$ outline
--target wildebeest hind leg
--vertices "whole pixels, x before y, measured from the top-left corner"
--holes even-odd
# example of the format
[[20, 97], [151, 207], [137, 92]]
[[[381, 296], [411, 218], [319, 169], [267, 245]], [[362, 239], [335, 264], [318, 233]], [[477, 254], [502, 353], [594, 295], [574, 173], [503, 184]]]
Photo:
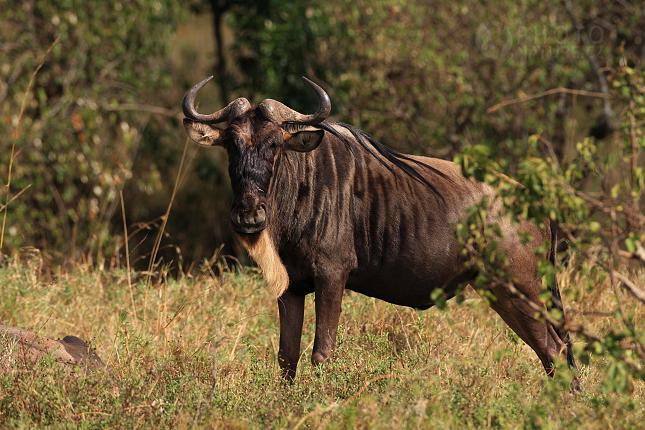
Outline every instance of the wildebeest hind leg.
[[283, 377], [288, 380], [292, 380], [295, 376], [300, 355], [300, 347], [303, 323], [305, 296], [303, 295], [299, 296], [287, 291], [278, 300], [278, 304], [280, 319], [280, 335], [279, 364], [282, 369]]
[[[559, 357], [565, 364], [567, 360], [567, 347], [549, 323], [542, 322], [534, 318], [535, 312], [528, 304], [502, 286], [498, 286], [492, 290], [497, 300], [491, 301], [491, 306], [518, 336], [534, 350], [540, 359], [548, 375], [553, 376], [555, 357]], [[536, 303], [540, 303], [538, 296], [541, 286], [541, 281], [536, 279], [534, 287], [529, 289], [518, 287], [530, 299]]]

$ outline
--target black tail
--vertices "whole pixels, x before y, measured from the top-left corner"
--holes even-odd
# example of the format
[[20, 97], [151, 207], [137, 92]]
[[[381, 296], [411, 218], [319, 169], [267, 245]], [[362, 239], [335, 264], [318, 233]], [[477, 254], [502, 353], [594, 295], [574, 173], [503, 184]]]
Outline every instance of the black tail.
[[[559, 310], [562, 316], [562, 320], [564, 323], [565, 319], [562, 301], [556, 277], [554, 277], [554, 283], [550, 286], [552, 298], [551, 300], [553, 308]], [[557, 334], [567, 347], [567, 360], [569, 368], [576, 368], [576, 366], [572, 351], [571, 340], [568, 332], [563, 332], [554, 327]], [[551, 238], [551, 245], [549, 257], [549, 261], [555, 266], [556, 262], [557, 234], [557, 223], [553, 221], [550, 222]]]

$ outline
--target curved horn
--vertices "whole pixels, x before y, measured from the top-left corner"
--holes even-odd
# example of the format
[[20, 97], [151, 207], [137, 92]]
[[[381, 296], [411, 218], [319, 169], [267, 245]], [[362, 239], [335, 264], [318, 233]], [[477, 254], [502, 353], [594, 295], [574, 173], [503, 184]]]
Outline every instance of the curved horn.
[[212, 75], [201, 82], [192, 87], [185, 95], [182, 103], [183, 113], [187, 118], [204, 123], [213, 124], [231, 120], [245, 113], [250, 107], [249, 101], [245, 98], [239, 98], [230, 103], [224, 108], [210, 115], [205, 115], [197, 113], [194, 106], [194, 102], [196, 95], [213, 77]]
[[307, 82], [317, 95], [319, 100], [319, 107], [317, 113], [310, 115], [304, 115], [292, 109], [277, 101], [270, 99], [264, 100], [259, 106], [262, 112], [266, 118], [280, 124], [287, 122], [308, 125], [315, 125], [323, 121], [329, 116], [331, 109], [331, 103], [328, 94], [319, 86], [304, 76], [303, 79]]

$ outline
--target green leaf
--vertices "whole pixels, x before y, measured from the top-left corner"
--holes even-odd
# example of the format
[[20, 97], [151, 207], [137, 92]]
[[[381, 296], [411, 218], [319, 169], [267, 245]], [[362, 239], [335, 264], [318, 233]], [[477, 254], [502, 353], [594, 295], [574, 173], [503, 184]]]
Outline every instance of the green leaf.
[[447, 301], [446, 301], [444, 292], [441, 288], [437, 288], [433, 290], [431, 294], [431, 298], [439, 310], [446, 310], [447, 306]]

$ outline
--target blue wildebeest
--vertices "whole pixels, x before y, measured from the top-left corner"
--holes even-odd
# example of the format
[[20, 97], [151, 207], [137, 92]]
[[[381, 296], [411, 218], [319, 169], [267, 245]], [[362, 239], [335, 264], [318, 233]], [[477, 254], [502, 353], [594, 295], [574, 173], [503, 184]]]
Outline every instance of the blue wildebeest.
[[[237, 237], [264, 272], [268, 285], [278, 298], [280, 321], [279, 363], [287, 380], [295, 377], [300, 351], [305, 295], [315, 293], [316, 326], [312, 362], [319, 365], [333, 356], [344, 290], [348, 289], [398, 305], [427, 309], [433, 305], [430, 293], [440, 287], [448, 298], [454, 296], [460, 286], [474, 279], [476, 272], [464, 269], [465, 260], [453, 230], [455, 223], [464, 218], [467, 208], [481, 201], [484, 195], [494, 202], [494, 191], [488, 185], [463, 177], [454, 163], [438, 159], [400, 154], [380, 144], [364, 132], [350, 125], [325, 121], [331, 110], [330, 98], [319, 86], [305, 78], [319, 98], [318, 112], [310, 115], [301, 114], [274, 100], [267, 99], [253, 108], [245, 98], [239, 98], [211, 115], [198, 114], [193, 106], [197, 92], [209, 81], [209, 77], [188, 91], [183, 99], [184, 126], [189, 138], [203, 146], [221, 146], [228, 152], [230, 180], [234, 194], [230, 219]], [[500, 285], [490, 285], [491, 306], [516, 333], [536, 352], [548, 374], [553, 374], [554, 359], [559, 356], [574, 366], [569, 339], [554, 326], [534, 318], [535, 311], [515, 293]], [[555, 227], [550, 225], [543, 230], [525, 221], [515, 224], [500, 215], [497, 220], [504, 234], [500, 244], [511, 261], [508, 269], [515, 279], [516, 289], [537, 304], [543, 281], [537, 275], [538, 258], [533, 250], [545, 240], [551, 240], [551, 259], [555, 261]], [[562, 309], [557, 285], [552, 288], [554, 307]], [[533, 241], [523, 245], [517, 231], [529, 232]], [[223, 130], [212, 125], [226, 121], [230, 124]]]

